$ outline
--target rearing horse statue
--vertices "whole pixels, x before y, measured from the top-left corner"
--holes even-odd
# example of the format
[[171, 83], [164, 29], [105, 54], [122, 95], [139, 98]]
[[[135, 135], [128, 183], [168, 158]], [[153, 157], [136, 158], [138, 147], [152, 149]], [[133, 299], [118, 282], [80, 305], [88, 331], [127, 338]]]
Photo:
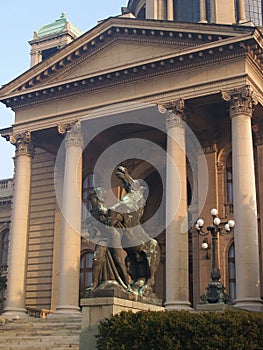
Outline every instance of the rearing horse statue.
[[116, 172], [116, 176], [122, 181], [126, 194], [118, 203], [109, 209], [107, 222], [110, 226], [121, 229], [123, 233], [122, 240], [122, 245], [127, 254], [127, 256], [125, 260], [128, 274], [130, 275], [132, 280], [131, 284], [131, 288], [140, 294], [148, 294], [152, 293], [152, 288], [154, 281], [155, 273], [160, 261], [160, 250], [157, 241], [149, 236], [142, 227], [141, 220], [144, 210], [145, 205], [144, 192], [145, 188], [140, 185], [139, 181], [132, 178], [125, 167], [119, 166]]

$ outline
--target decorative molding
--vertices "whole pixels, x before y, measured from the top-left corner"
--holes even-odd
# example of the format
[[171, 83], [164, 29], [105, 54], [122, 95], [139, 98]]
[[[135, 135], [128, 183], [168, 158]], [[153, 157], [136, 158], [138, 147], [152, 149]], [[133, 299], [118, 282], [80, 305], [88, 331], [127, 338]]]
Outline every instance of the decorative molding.
[[28, 131], [21, 133], [17, 134], [13, 134], [8, 137], [8, 140], [13, 144], [16, 146], [16, 157], [24, 155], [32, 157], [34, 156], [34, 146], [31, 140], [31, 135], [30, 131]]
[[228, 91], [222, 91], [222, 98], [230, 104], [230, 116], [231, 118], [237, 114], [247, 114], [252, 117], [253, 107], [255, 105], [259, 102], [249, 85], [245, 85], [245, 86]]

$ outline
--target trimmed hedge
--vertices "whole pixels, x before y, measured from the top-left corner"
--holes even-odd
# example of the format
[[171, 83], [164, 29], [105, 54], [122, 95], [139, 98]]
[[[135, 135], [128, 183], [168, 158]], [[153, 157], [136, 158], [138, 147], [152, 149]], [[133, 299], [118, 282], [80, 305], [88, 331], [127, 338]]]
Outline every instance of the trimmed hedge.
[[215, 312], [202, 313], [182, 311], [160, 312], [146, 311], [137, 313], [127, 312], [123, 312], [108, 319], [101, 321], [99, 327], [99, 332], [97, 336], [97, 342], [98, 350], [168, 350], [253, 350], [263, 348], [263, 313], [252, 313], [240, 311], [230, 311], [222, 313], [213, 313]]

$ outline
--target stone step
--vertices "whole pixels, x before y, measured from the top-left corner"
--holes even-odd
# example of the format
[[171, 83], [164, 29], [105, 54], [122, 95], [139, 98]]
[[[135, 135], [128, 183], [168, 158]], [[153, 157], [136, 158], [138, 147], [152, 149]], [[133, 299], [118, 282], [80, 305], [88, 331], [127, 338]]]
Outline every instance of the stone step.
[[63, 319], [38, 319], [30, 317], [30, 318], [14, 320], [7, 320], [4, 324], [0, 324], [0, 350], [17, 350], [15, 349], [25, 350], [29, 349], [34, 350], [55, 350], [70, 349], [79, 350], [79, 337], [81, 330], [81, 318]]

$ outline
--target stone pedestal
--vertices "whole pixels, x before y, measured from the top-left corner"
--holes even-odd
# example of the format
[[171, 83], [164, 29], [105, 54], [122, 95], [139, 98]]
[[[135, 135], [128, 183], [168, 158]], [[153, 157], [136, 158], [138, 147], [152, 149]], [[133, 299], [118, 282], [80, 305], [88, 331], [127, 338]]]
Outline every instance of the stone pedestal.
[[82, 312], [82, 329], [80, 337], [80, 350], [96, 350], [96, 340], [95, 336], [98, 331], [98, 325], [100, 321], [111, 316], [119, 313], [122, 311], [130, 311], [135, 312], [151, 310], [152, 311], [162, 311], [165, 309], [163, 307], [151, 304], [144, 303], [136, 301], [127, 300], [116, 297], [99, 297], [95, 298], [86, 298], [81, 300]]

